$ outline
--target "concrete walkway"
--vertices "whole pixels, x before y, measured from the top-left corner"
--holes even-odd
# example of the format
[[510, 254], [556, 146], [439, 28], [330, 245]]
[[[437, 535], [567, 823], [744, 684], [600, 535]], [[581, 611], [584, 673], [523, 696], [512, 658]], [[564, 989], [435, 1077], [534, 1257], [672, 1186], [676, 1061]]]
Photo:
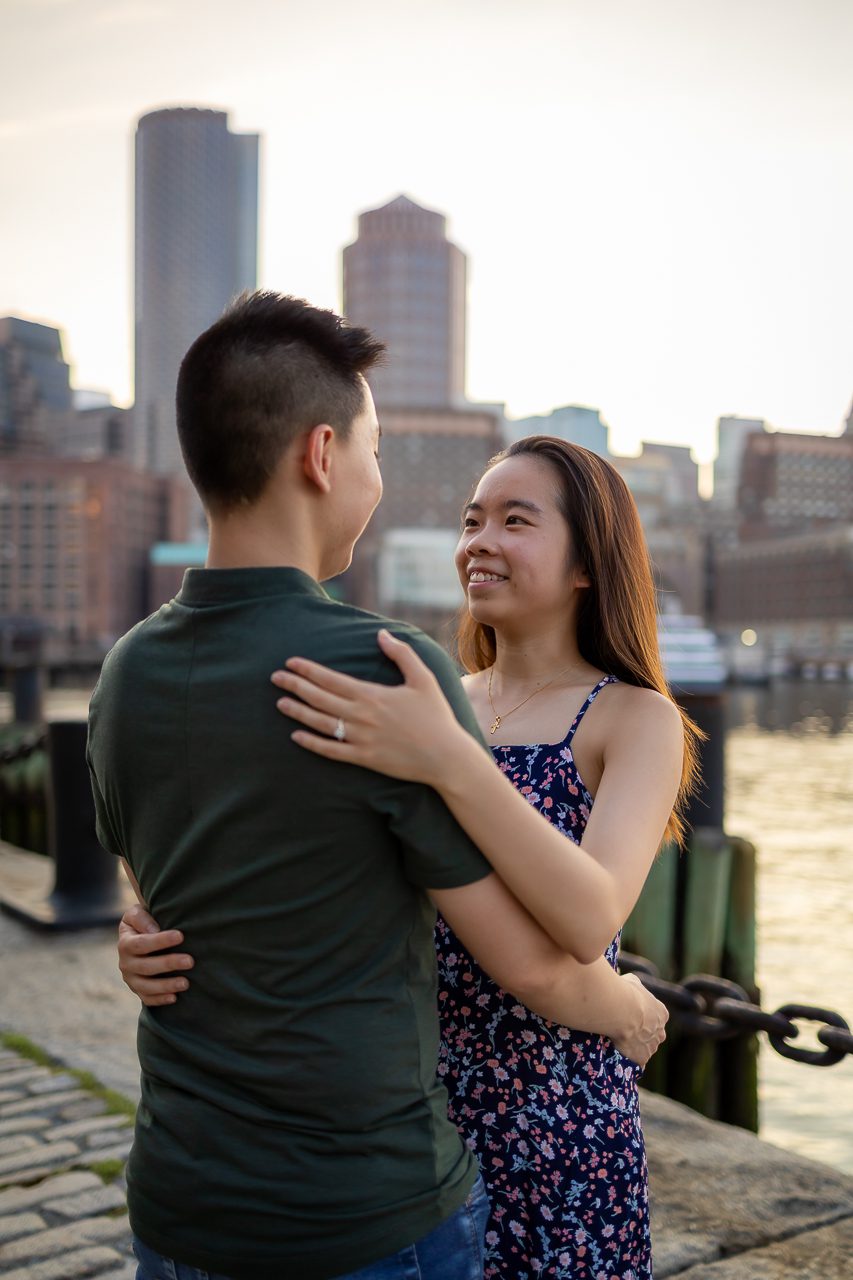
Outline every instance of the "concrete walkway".
[[[656, 1280], [853, 1280], [853, 1178], [763, 1142], [740, 1130], [708, 1121], [673, 1102], [644, 1093], [643, 1114], [650, 1159]], [[90, 1071], [104, 1084], [136, 1100], [139, 1092], [135, 1045], [137, 1007], [118, 975], [113, 929], [54, 935], [35, 931], [0, 912], [1, 1029], [25, 1035], [67, 1067]], [[7, 1153], [24, 1161], [5, 1170], [14, 1176], [0, 1192], [0, 1275], [17, 1280], [74, 1280], [78, 1276], [96, 1276], [100, 1280], [124, 1280], [132, 1274], [127, 1258], [126, 1223], [115, 1214], [115, 1183], [112, 1190], [112, 1208], [87, 1215], [112, 1225], [72, 1229], [83, 1242], [62, 1255], [26, 1255], [28, 1238], [36, 1249], [53, 1248], [51, 1232], [60, 1229], [48, 1205], [85, 1196], [105, 1186], [88, 1170], [107, 1141], [97, 1126], [70, 1134], [62, 1111], [86, 1100], [57, 1101], [59, 1088], [40, 1094], [29, 1092], [46, 1078], [37, 1074], [6, 1091], [26, 1093], [26, 1097], [0, 1103], [0, 1153], [4, 1152], [3, 1108], [31, 1100], [25, 1114], [47, 1121], [23, 1133], [33, 1141]], [[0, 845], [0, 894], [20, 888], [49, 892], [51, 863]], [[28, 1230], [14, 1237], [15, 1268], [4, 1253], [3, 1223], [16, 1214], [27, 1216]], [[41, 1143], [74, 1144], [75, 1151], [44, 1153]], [[53, 1173], [45, 1181], [30, 1157], [43, 1156]], [[0, 1099], [3, 1077], [21, 1070], [0, 1057]], [[81, 1187], [55, 1183], [59, 1178], [90, 1179]], [[79, 1265], [90, 1269], [68, 1270], [73, 1254], [87, 1255]], [[94, 1118], [114, 1137], [114, 1128], [100, 1111]], [[22, 1199], [2, 1201], [15, 1188]]]

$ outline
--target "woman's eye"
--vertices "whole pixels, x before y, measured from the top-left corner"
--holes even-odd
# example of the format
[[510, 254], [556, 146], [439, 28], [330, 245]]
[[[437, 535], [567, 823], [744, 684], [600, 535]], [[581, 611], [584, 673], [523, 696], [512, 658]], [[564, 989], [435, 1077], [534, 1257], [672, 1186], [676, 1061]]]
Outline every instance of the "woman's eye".
[[463, 529], [470, 529], [476, 527], [476, 522], [471, 518], [466, 518], [463, 522]]
[[507, 519], [506, 523], [517, 522], [520, 524], [524, 524], [528, 523], [520, 517], [516, 515], [509, 515]]

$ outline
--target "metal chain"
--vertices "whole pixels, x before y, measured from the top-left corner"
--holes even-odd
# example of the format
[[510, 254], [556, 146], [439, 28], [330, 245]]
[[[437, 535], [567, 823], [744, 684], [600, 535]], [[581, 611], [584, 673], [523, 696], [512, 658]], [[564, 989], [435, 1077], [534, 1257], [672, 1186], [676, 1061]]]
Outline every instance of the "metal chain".
[[29, 757], [35, 752], [44, 748], [46, 744], [46, 735], [44, 731], [29, 733], [14, 747], [6, 747], [0, 751], [0, 766], [12, 764]]
[[[619, 968], [622, 973], [635, 973], [651, 993], [671, 1010], [676, 1028], [683, 1033], [718, 1041], [760, 1031], [766, 1032], [771, 1046], [783, 1057], [817, 1066], [831, 1066], [853, 1054], [853, 1034], [847, 1021], [836, 1012], [804, 1004], [788, 1003], [771, 1013], [752, 1002], [744, 989], [730, 980], [706, 974], [692, 975], [678, 984], [661, 979], [655, 966], [650, 960], [622, 951], [619, 956]], [[824, 1050], [804, 1049], [789, 1043], [799, 1035], [798, 1020], [823, 1024], [816, 1035]]]

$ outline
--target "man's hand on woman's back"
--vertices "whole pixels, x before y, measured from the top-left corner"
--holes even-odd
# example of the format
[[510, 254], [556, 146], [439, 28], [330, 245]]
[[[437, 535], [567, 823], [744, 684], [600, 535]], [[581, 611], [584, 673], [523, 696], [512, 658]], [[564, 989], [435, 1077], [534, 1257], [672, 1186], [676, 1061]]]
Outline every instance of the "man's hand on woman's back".
[[127, 909], [119, 922], [118, 937], [119, 968], [125, 983], [144, 1005], [151, 1007], [176, 1003], [177, 995], [189, 986], [187, 978], [175, 976], [175, 970], [190, 970], [195, 962], [187, 953], [171, 953], [170, 949], [180, 946], [184, 939], [179, 930], [161, 931], [157, 922], [143, 906], [136, 904]]

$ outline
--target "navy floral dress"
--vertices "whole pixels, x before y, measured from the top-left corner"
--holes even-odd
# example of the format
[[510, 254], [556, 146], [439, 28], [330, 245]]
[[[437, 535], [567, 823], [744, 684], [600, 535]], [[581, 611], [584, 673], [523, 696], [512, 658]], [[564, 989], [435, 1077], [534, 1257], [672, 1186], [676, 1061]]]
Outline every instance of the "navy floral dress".
[[[641, 1069], [618, 1052], [608, 1038], [574, 1031], [539, 1017], [487, 977], [440, 916], [435, 936], [438, 959], [441, 1038], [439, 1073], [450, 1095], [450, 1115], [478, 1160], [491, 1200], [491, 1214], [486, 1233], [486, 1280], [540, 1280], [647, 1280], [652, 1276], [645, 1150], [640, 1121], [637, 1084]], [[579, 843], [593, 804], [574, 763], [571, 744], [581, 719], [602, 688], [616, 679], [606, 675], [589, 694], [561, 744], [493, 747], [497, 764], [533, 806], [570, 839]], [[606, 957], [615, 968], [619, 937], [607, 948]]]

